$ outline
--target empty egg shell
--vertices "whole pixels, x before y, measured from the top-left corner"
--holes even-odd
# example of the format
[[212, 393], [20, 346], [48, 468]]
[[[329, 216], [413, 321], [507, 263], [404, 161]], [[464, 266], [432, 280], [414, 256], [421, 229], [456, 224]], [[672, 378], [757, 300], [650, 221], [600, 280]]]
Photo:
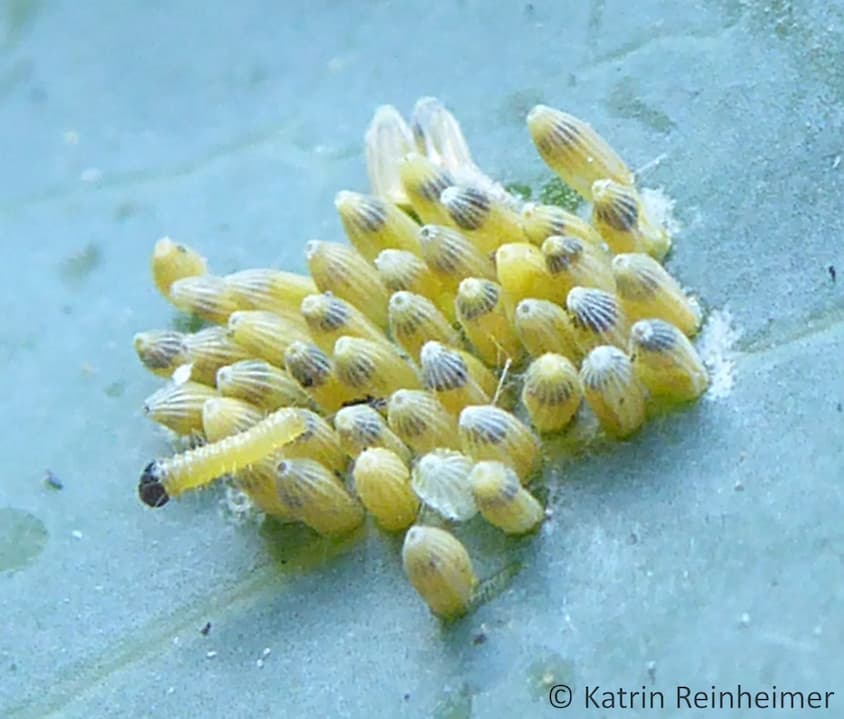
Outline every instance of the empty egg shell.
[[397, 109], [389, 104], [378, 107], [365, 134], [365, 150], [367, 170], [373, 194], [403, 207], [410, 207], [410, 203], [401, 181], [399, 173], [399, 166], [402, 159], [414, 149], [415, 144], [411, 130]]
[[423, 503], [447, 519], [454, 521], [466, 521], [476, 514], [477, 510], [468, 480], [473, 463], [469, 457], [457, 451], [442, 449], [436, 449], [420, 457], [413, 468], [411, 484], [414, 492]]

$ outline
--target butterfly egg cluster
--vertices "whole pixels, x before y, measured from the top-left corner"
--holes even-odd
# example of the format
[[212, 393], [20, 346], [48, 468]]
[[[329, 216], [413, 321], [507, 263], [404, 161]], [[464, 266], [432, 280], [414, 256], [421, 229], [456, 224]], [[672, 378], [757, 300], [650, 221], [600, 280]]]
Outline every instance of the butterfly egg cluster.
[[364, 138], [370, 193], [340, 191], [334, 205], [349, 244], [312, 240], [303, 247], [309, 276], [276, 269], [248, 269], [227, 275], [214, 275], [199, 252], [165, 237], [154, 246], [151, 269], [156, 289], [175, 306], [211, 324], [195, 333], [156, 330], [138, 333], [133, 343], [142, 365], [169, 382], [144, 402], [147, 417], [194, 442], [194, 449], [148, 463], [139, 483], [140, 498], [151, 507], [230, 475], [263, 512], [331, 536], [355, 530], [369, 513], [385, 532], [405, 532], [401, 559], [409, 581], [436, 615], [459, 616], [487, 595], [454, 525], [479, 516], [509, 535], [535, 531], [547, 514], [531, 489], [543, 462], [543, 436], [564, 431], [590, 412], [609, 437], [627, 438], [642, 425], [653, 402], [689, 402], [704, 392], [709, 378], [691, 342], [701, 323], [700, 310], [660, 263], [672, 244], [668, 232], [651, 218], [626, 163], [592, 127], [574, 116], [540, 105], [527, 114], [528, 131], [546, 164], [592, 206], [584, 217], [551, 205], [521, 202], [477, 168], [456, 119], [434, 97], [418, 100], [410, 124], [391, 105], [378, 108]]

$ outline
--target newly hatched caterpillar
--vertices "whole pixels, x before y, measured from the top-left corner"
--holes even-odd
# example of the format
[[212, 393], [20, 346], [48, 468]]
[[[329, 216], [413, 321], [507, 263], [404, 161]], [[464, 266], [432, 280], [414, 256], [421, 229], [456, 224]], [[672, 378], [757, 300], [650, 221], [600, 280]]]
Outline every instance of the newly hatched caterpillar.
[[460, 413], [459, 424], [460, 441], [463, 451], [477, 461], [490, 460], [502, 462], [513, 467], [523, 483], [526, 483], [538, 468], [541, 460], [539, 440], [532, 431], [511, 413], [493, 405], [468, 406]]
[[306, 259], [313, 279], [320, 291], [330, 292], [355, 306], [381, 329], [387, 329], [387, 308], [388, 294], [373, 266], [354, 248], [335, 243], [313, 240], [305, 244]]
[[574, 287], [569, 293], [566, 302], [574, 330], [574, 339], [581, 353], [585, 355], [595, 347], [600, 345], [609, 344], [624, 348], [627, 344], [629, 333], [629, 323], [615, 295], [593, 288]]
[[454, 318], [453, 292], [447, 292], [424, 261], [412, 253], [396, 250], [383, 250], [374, 261], [381, 279], [390, 294], [402, 291], [407, 291], [425, 297], [435, 304], [451, 322]]
[[358, 391], [347, 386], [338, 379], [333, 361], [314, 344], [306, 342], [292, 342], [283, 355], [287, 371], [307, 392], [318, 405], [330, 413], [335, 412], [343, 406], [363, 397]]
[[628, 318], [633, 322], [641, 319], [658, 318], [676, 326], [688, 336], [694, 335], [699, 328], [701, 319], [699, 308], [690, 301], [680, 286], [657, 261], [645, 254], [618, 254], [612, 261], [612, 271], [616, 280], [618, 294]]
[[451, 533], [439, 528], [418, 525], [410, 528], [405, 537], [402, 553], [404, 571], [412, 585], [433, 613], [444, 618], [451, 618], [463, 615], [469, 608], [477, 581], [467, 550]]
[[705, 391], [709, 381], [707, 371], [691, 343], [679, 329], [663, 320], [649, 319], [636, 322], [630, 332], [630, 349], [633, 366], [638, 377], [653, 396], [679, 402], [696, 399]]
[[483, 253], [492, 255], [501, 244], [523, 241], [524, 237], [519, 216], [514, 210], [482, 190], [472, 187], [451, 186], [445, 189], [440, 196], [440, 202], [446, 208], [453, 224]]
[[560, 306], [547, 300], [525, 299], [517, 304], [514, 319], [515, 330], [524, 347], [531, 356], [536, 357], [550, 352], [566, 356], [573, 361], [579, 361], [580, 352], [575, 341], [575, 331], [570, 318]]
[[365, 515], [363, 508], [358, 501], [351, 496], [337, 476], [322, 464], [312, 459], [291, 459], [285, 458], [276, 466], [276, 489], [280, 502], [288, 510], [289, 514], [307, 525], [320, 534], [329, 536], [346, 534], [356, 528], [363, 522]]
[[293, 440], [306, 429], [304, 420], [294, 409], [279, 409], [248, 430], [169, 458], [154, 460], [145, 467], [141, 476], [138, 489], [141, 500], [151, 507], [162, 507], [172, 497], [207, 484], [218, 477], [236, 472], [254, 463]]
[[576, 238], [595, 247], [602, 247], [604, 243], [600, 235], [591, 224], [578, 216], [555, 205], [546, 205], [534, 203], [527, 203], [522, 207], [521, 222], [524, 234], [532, 244], [539, 246], [550, 236], [566, 236]]
[[502, 366], [509, 360], [518, 360], [521, 353], [521, 344], [513, 328], [504, 306], [504, 299], [501, 285], [489, 280], [470, 277], [460, 283], [455, 304], [458, 319], [466, 335], [482, 361], [491, 366]]
[[175, 242], [168, 237], [164, 237], [155, 243], [151, 263], [151, 268], [154, 284], [165, 299], [170, 299], [170, 288], [175, 281], [185, 278], [208, 274], [206, 260], [197, 252], [186, 245]]
[[191, 276], [176, 280], [170, 285], [169, 298], [173, 305], [183, 311], [214, 323], [225, 324], [231, 314], [241, 308], [235, 295], [230, 289], [223, 278], [209, 274], [204, 275]]
[[416, 372], [395, 349], [382, 342], [376, 342], [354, 337], [342, 337], [336, 341], [333, 355], [336, 374], [341, 383], [360, 396], [368, 396], [385, 398], [402, 387], [421, 388], [420, 380]]
[[429, 391], [401, 389], [392, 394], [388, 402], [387, 409], [389, 426], [404, 443], [418, 454], [423, 454], [437, 448], [460, 449], [456, 418]]
[[565, 301], [565, 288], [557, 285], [546, 266], [545, 259], [538, 247], [528, 243], [503, 244], [496, 252], [497, 278], [512, 305], [515, 306], [519, 301], [529, 298], [549, 300], [561, 304]]
[[440, 224], [450, 224], [450, 218], [446, 209], [439, 201], [441, 193], [448, 187], [455, 183], [449, 173], [436, 165], [426, 157], [417, 153], [408, 153], [399, 164], [399, 174], [402, 186], [415, 214], [425, 223]]
[[310, 410], [300, 408], [295, 410], [304, 421], [305, 429], [294, 439], [289, 442], [280, 450], [285, 458], [296, 459], [313, 459], [318, 461], [329, 469], [337, 473], [343, 473], [348, 463], [346, 453], [337, 434], [328, 422], [318, 414]]
[[634, 180], [632, 172], [604, 139], [587, 123], [571, 115], [543, 105], [537, 105], [527, 115], [527, 124], [534, 143], [545, 163], [567, 184], [587, 200], [591, 200], [593, 184], [597, 179], [608, 178], [623, 185], [632, 186]]
[[431, 391], [449, 412], [456, 415], [467, 405], [490, 402], [495, 393], [499, 381], [484, 365], [471, 355], [432, 341], [424, 345], [420, 354], [424, 387]]
[[202, 431], [202, 409], [205, 401], [218, 395], [214, 388], [195, 382], [189, 381], [181, 383], [169, 383], [155, 392], [144, 401], [144, 412], [152, 420], [170, 429], [180, 435], [188, 435]]
[[393, 248], [419, 254], [418, 225], [404, 212], [393, 204], [378, 198], [347, 191], [340, 191], [335, 198], [335, 206], [348, 239], [364, 258], [372, 262], [383, 249]]
[[388, 310], [390, 329], [393, 338], [413, 359], [418, 360], [423, 345], [429, 341], [436, 341], [451, 345], [459, 344], [461, 338], [446, 318], [428, 298], [409, 292], [401, 291], [393, 294], [388, 305]]
[[610, 255], [601, 247], [590, 245], [572, 237], [551, 236], [544, 241], [541, 248], [547, 267], [555, 282], [560, 284], [566, 293], [575, 286], [592, 287], [611, 293], [616, 292], [616, 284], [610, 263]]
[[[411, 451], [387, 424], [381, 414], [367, 404], [362, 403], [344, 407], [337, 412], [334, 419], [334, 425], [342, 446], [348, 456], [353, 459], [369, 448], [383, 448], [398, 456], [402, 462], [409, 463], [412, 457]], [[404, 393], [409, 390], [399, 390]]]
[[190, 376], [193, 380], [210, 385], [215, 385], [217, 371], [222, 367], [241, 360], [247, 359], [250, 355], [247, 349], [233, 341], [226, 328], [219, 326], [213, 326], [185, 336], [183, 341], [182, 354], [190, 364]]
[[592, 350], [582, 363], [580, 373], [586, 401], [607, 433], [618, 438], [624, 438], [636, 431], [645, 421], [646, 414], [645, 391], [635, 372], [628, 356], [619, 348], [612, 346], [601, 346]]
[[473, 463], [472, 459], [461, 452], [444, 449], [436, 449], [420, 457], [413, 468], [411, 483], [414, 492], [424, 504], [434, 510], [447, 519], [453, 521], [465, 521], [477, 514], [477, 509], [468, 479]]
[[301, 302], [301, 314], [304, 318], [313, 342], [325, 352], [332, 352], [336, 340], [345, 335], [358, 337], [379, 342], [388, 342], [384, 333], [354, 306], [329, 292], [320, 294], [310, 295]]
[[310, 407], [313, 401], [295, 379], [286, 372], [264, 360], [248, 359], [220, 368], [216, 376], [216, 385], [220, 393], [224, 396], [245, 400], [267, 411], [271, 411], [284, 407]]
[[190, 361], [183, 347], [184, 333], [170, 330], [152, 330], [150, 331], [135, 333], [133, 340], [133, 346], [139, 359], [146, 369], [160, 377], [169, 378], [178, 367]]
[[231, 435], [244, 431], [258, 423], [266, 414], [259, 408], [245, 401], [232, 398], [217, 397], [206, 400], [202, 409], [202, 428], [208, 442], [216, 442]]
[[397, 109], [389, 104], [378, 107], [366, 132], [364, 140], [367, 171], [373, 194], [395, 204], [405, 208], [410, 208], [410, 201], [404, 189], [399, 173], [399, 167], [401, 160], [415, 149], [414, 139], [410, 129]]
[[539, 357], [532, 362], [525, 373], [521, 398], [529, 414], [533, 426], [540, 432], [556, 432], [562, 430], [572, 419], [580, 406], [583, 396], [583, 386], [577, 369], [570, 360], [561, 355], [548, 353]]
[[433, 273], [447, 290], [456, 291], [461, 280], [466, 277], [480, 277], [493, 280], [496, 274], [495, 267], [491, 259], [474, 246], [471, 242], [457, 231], [446, 227], [428, 224], [421, 228], [419, 232], [422, 256]]
[[492, 461], [481, 461], [474, 466], [469, 476], [469, 481], [479, 511], [486, 520], [508, 534], [524, 534], [535, 529], [545, 519], [545, 512], [534, 496], [521, 485], [519, 478], [512, 468], [500, 462]]
[[288, 346], [295, 341], [307, 342], [311, 339], [306, 326], [301, 320], [293, 321], [269, 311], [259, 310], [249, 310], [233, 312], [228, 320], [228, 334], [234, 342], [249, 352], [253, 356], [264, 359], [275, 365], [281, 364]]
[[658, 259], [662, 259], [671, 247], [671, 240], [665, 229], [653, 223], [648, 217], [642, 205], [641, 200], [635, 188], [604, 179], [595, 181], [592, 191], [593, 201], [592, 222], [610, 248], [615, 253], [645, 252]]
[[297, 317], [300, 305], [304, 298], [319, 291], [311, 277], [285, 271], [267, 268], [245, 270], [226, 275], [224, 279], [227, 286], [236, 298], [241, 309], [267, 310], [288, 318]]
[[355, 461], [353, 475], [355, 491], [366, 509], [371, 513], [382, 527], [389, 531], [398, 531], [406, 528], [414, 522], [418, 513], [420, 504], [410, 485], [410, 472], [404, 461], [392, 451], [384, 448], [370, 448], [362, 452]]

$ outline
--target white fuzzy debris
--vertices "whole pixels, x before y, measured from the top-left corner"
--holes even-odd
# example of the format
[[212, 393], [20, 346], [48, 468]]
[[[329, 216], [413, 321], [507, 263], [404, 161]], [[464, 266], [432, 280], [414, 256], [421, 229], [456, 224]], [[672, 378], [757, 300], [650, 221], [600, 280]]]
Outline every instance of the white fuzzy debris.
[[750, 623], [750, 617], [749, 613], [745, 612], [740, 616], [739, 620], [741, 625], [744, 626], [748, 626]]
[[217, 651], [213, 650], [209, 650], [206, 654], [206, 658], [211, 659], [215, 658], [218, 654]]
[[666, 193], [663, 188], [642, 188], [640, 194], [646, 215], [656, 224], [663, 227], [673, 237], [681, 232], [682, 226], [678, 219], [674, 216], [675, 200]]
[[224, 484], [224, 494], [219, 503], [220, 515], [227, 521], [238, 526], [253, 523], [260, 525], [266, 517], [256, 506], [248, 495], [227, 479]]
[[723, 399], [731, 393], [735, 383], [735, 362], [737, 354], [734, 347], [742, 332], [735, 327], [733, 318], [728, 309], [724, 308], [710, 313], [701, 331], [696, 343], [699, 354], [710, 375], [710, 384], [704, 397], [710, 400]]
[[102, 172], [97, 168], [91, 167], [82, 171], [79, 178], [81, 182], [88, 183], [95, 183], [99, 182], [102, 178]]
[[79, 530], [72, 530], [71, 535], [74, 539], [81, 540], [83, 537], [83, 533]]

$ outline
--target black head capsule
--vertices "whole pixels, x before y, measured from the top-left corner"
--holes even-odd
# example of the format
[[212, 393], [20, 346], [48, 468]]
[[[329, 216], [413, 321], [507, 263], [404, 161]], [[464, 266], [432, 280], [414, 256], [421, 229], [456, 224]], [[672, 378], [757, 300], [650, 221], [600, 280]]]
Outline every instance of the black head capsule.
[[164, 506], [170, 500], [166, 490], [162, 484], [160, 468], [157, 461], [154, 460], [146, 466], [142, 472], [138, 487], [139, 496], [143, 503], [150, 507], [157, 508]]

